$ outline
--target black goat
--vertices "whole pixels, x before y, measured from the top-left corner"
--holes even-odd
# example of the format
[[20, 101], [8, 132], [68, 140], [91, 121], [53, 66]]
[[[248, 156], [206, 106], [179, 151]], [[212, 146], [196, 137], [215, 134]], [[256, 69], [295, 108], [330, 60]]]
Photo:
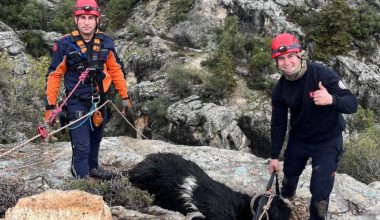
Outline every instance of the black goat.
[[[130, 182], [135, 186], [150, 193], [155, 195], [154, 203], [159, 206], [170, 210], [177, 211], [185, 215], [193, 216], [193, 219], [231, 220], [235, 219], [239, 220], [252, 219], [252, 211], [254, 209], [251, 204], [251, 198], [246, 194], [234, 191], [225, 185], [210, 178], [198, 165], [191, 161], [185, 159], [178, 155], [170, 153], [149, 154], [145, 159], [128, 172]], [[268, 215], [271, 220], [284, 220], [289, 218], [290, 208], [279, 196], [275, 196], [268, 211]], [[254, 202], [257, 206], [260, 197], [257, 197]]]

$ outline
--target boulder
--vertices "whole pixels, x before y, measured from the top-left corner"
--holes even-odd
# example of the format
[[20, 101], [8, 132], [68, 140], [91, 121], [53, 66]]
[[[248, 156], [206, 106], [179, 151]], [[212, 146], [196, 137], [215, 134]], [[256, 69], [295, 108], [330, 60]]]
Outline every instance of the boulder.
[[112, 217], [110, 209], [104, 202], [101, 196], [94, 195], [78, 190], [67, 191], [55, 190], [48, 190], [43, 193], [20, 199], [19, 200], [15, 207], [8, 209], [5, 216], [5, 220], [54, 220], [58, 219], [63, 220], [112, 220]]
[[203, 103], [198, 96], [191, 96], [173, 104], [167, 110], [166, 116], [170, 122], [170, 126], [169, 133], [172, 140], [180, 144], [205, 145], [226, 149], [249, 151], [249, 141], [243, 133], [237, 123], [238, 115], [234, 110], [224, 106], [219, 106], [213, 103]]

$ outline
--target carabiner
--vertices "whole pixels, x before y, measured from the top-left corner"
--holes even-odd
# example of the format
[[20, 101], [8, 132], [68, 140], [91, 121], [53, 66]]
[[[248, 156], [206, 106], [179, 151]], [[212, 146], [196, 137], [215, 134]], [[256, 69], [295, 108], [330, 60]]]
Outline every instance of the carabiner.
[[92, 98], [92, 104], [93, 104], [97, 105], [100, 101], [100, 95], [98, 94], [94, 94], [96, 95], [92, 95], [91, 100]]

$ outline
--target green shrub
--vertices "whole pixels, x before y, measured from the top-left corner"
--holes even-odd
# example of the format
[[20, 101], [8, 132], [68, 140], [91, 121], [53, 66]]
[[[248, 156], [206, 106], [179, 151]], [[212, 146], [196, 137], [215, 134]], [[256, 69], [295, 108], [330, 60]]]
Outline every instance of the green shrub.
[[380, 180], [380, 129], [373, 127], [371, 127], [358, 134], [358, 136], [350, 139], [346, 145], [346, 151], [341, 161], [338, 171], [345, 173], [364, 183], [368, 184], [372, 182]]
[[1, 1], [0, 6], [0, 20], [4, 22], [11, 27], [17, 29], [40, 29], [44, 22], [44, 17], [46, 14], [45, 8], [35, 0], [8, 0], [6, 1]]
[[266, 90], [269, 94], [272, 89], [275, 82], [269, 81], [271, 80], [266, 80], [265, 75], [269, 73], [273, 73], [276, 72], [276, 68], [274, 64], [273, 60], [271, 56], [271, 38], [267, 37], [262, 38], [252, 38], [249, 42], [251, 50], [251, 69], [250, 73], [246, 78], [248, 87], [254, 90]]
[[49, 46], [45, 44], [45, 42], [42, 38], [42, 34], [38, 32], [32, 31], [27, 31], [21, 35], [21, 40], [27, 44], [26, 49], [27, 53], [36, 58], [39, 57], [44, 56], [48, 56], [49, 54]]
[[46, 14], [44, 7], [40, 4], [33, 0], [34, 1], [30, 1], [25, 5], [23, 5], [21, 13], [19, 16], [20, 20], [18, 24], [22, 24], [23, 28], [28, 29], [39, 29], [41, 28], [41, 24], [44, 23], [44, 17]]
[[349, 125], [349, 129], [352, 130], [356, 130], [359, 132], [361, 132], [369, 128], [374, 127], [376, 123], [375, 114], [372, 110], [368, 109], [365, 109], [360, 106], [359, 105], [358, 111], [350, 117], [347, 120], [347, 124]]
[[177, 65], [168, 69], [168, 82], [170, 89], [175, 95], [181, 97], [179, 98], [184, 98], [189, 96], [192, 95], [194, 86], [202, 84], [202, 80], [200, 75], [197, 70], [193, 69], [187, 69], [182, 66], [177, 66]]
[[45, 86], [45, 77], [49, 63], [49, 59], [45, 56], [35, 60], [30, 58], [31, 67], [25, 70], [25, 74], [17, 73], [17, 76], [13, 73], [15, 66], [10, 64], [15, 61], [7, 57], [3, 56], [0, 59], [0, 63], [2, 72], [1, 73], [4, 77], [6, 79], [2, 86], [3, 86], [4, 103], [7, 103], [7, 107], [0, 114], [3, 119], [3, 127], [6, 132], [1, 132], [0, 137], [0, 143], [11, 143], [17, 141], [17, 134], [21, 132], [29, 137], [36, 136], [35, 126], [37, 121], [42, 119], [44, 103], [43, 105]]
[[[15, 63], [11, 61], [7, 55], [3, 54], [1, 54], [0, 57], [0, 73], [3, 75], [11, 74], [11, 73], [15, 67]], [[5, 85], [6, 81], [6, 77], [1, 77], [0, 79]]]
[[169, 15], [168, 19], [171, 26], [173, 26], [187, 19], [187, 15], [188, 13], [191, 9], [194, 3], [194, 1], [192, 0], [171, 0], [170, 2]]
[[267, 80], [266, 74], [275, 72], [276, 70], [270, 51], [271, 38], [267, 37], [252, 37], [244, 35], [239, 31], [238, 18], [234, 16], [226, 17], [224, 29], [216, 29], [217, 33], [218, 47], [216, 52], [208, 59], [201, 63], [208, 68], [211, 74], [204, 82], [205, 90], [204, 98], [206, 99], [217, 100], [228, 96], [232, 92], [233, 92], [236, 85], [236, 81], [234, 77], [236, 65], [236, 61], [243, 59], [250, 60], [250, 62], [245, 68], [249, 68], [249, 74], [244, 76], [250, 89], [259, 90], [266, 90], [269, 94], [274, 85], [275, 81]]
[[210, 69], [211, 74], [206, 77], [203, 84], [204, 88], [204, 94], [202, 94], [203, 98], [210, 101], [217, 101], [229, 96], [233, 91], [237, 84], [235, 79], [233, 78], [234, 68], [234, 62], [232, 56], [225, 54], [220, 54], [220, 56], [216, 58], [216, 65]]
[[145, 41], [148, 41], [146, 40], [145, 39], [145, 34], [143, 30], [141, 30], [141, 28], [133, 24], [129, 24], [131, 25], [128, 25], [129, 32], [134, 34], [133, 35], [133, 36], [136, 42], [140, 44], [144, 44], [148, 45], [150, 43]]
[[54, 11], [51, 15], [51, 19], [47, 19], [47, 29], [50, 31], [55, 31], [64, 34], [69, 33], [74, 30], [75, 30], [75, 26], [73, 13], [73, 9], [75, 4], [75, 0], [64, 0], [66, 1], [62, 1], [55, 6]]
[[245, 37], [239, 32], [238, 25], [238, 18], [235, 16], [225, 18], [225, 25], [223, 29], [217, 30], [218, 36], [218, 47], [215, 53], [208, 59], [200, 63], [204, 66], [208, 67], [210, 74], [204, 81], [204, 91], [203, 98], [207, 100], [217, 101], [229, 96], [234, 90], [237, 84], [234, 77], [236, 64], [235, 62], [236, 58], [240, 58], [244, 55]]
[[106, 15], [104, 21], [105, 22], [107, 27], [108, 27], [112, 30], [117, 30], [121, 28], [126, 22], [128, 17], [131, 15], [133, 7], [138, 1], [139, 0], [110, 0], [107, 5], [105, 12]]
[[316, 45], [311, 56], [312, 59], [315, 59], [323, 61], [328, 61], [332, 56], [341, 55], [345, 55], [351, 50], [350, 45], [353, 41], [353, 37], [349, 34], [346, 32], [342, 31], [342, 32], [331, 34], [325, 33], [323, 32], [319, 34], [313, 33], [309, 36], [308, 40], [313, 41]]
[[238, 17], [234, 16], [230, 16], [225, 19], [225, 25], [223, 29], [222, 30], [218, 29], [217, 30], [218, 35], [217, 36], [218, 46], [217, 53], [220, 54], [227, 54], [230, 56], [238, 57], [242, 57], [244, 54], [245, 50], [244, 46], [246, 45], [246, 38], [239, 30], [239, 22]]
[[351, 8], [346, 0], [333, 0], [319, 11], [308, 11], [304, 8], [291, 6], [287, 7], [286, 12], [289, 19], [295, 21], [305, 29], [306, 35], [306, 43], [313, 46], [311, 46], [310, 57], [317, 60], [326, 61], [337, 55], [345, 55], [351, 50], [353, 46], [357, 46], [360, 53], [368, 56], [375, 51], [374, 37], [380, 27], [380, 16], [379, 12], [369, 6], [365, 3], [356, 8]]
[[149, 127], [151, 127], [153, 131], [155, 131], [153, 139], [165, 139], [167, 136], [168, 129], [167, 128], [168, 123], [165, 115], [167, 108], [173, 103], [168, 99], [163, 97], [159, 97], [152, 100], [147, 101], [146, 104], [147, 109], [148, 107], [149, 113]]
[[151, 205], [153, 201], [153, 199], [147, 192], [134, 188], [129, 181], [127, 177], [121, 177], [106, 181], [99, 181], [88, 179], [84, 179], [74, 180], [70, 182], [63, 184], [60, 188], [63, 190], [80, 190], [85, 191], [89, 193], [103, 196], [103, 199], [107, 202], [109, 206], [122, 206], [129, 209], [140, 211], [145, 208]]
[[293, 5], [289, 4], [284, 10], [289, 21], [297, 23], [301, 26], [306, 27], [308, 28], [309, 26], [317, 24], [317, 15], [315, 10], [308, 10], [306, 6], [301, 6]]
[[374, 34], [379, 33], [380, 27], [380, 13], [372, 6], [371, 6], [366, 2], [359, 7], [359, 8], [357, 12], [357, 18], [359, 21], [358, 30], [355, 35], [355, 37], [363, 39], [363, 40], [371, 38]]
[[32, 59], [30, 62], [32, 66], [31, 67], [28, 71], [28, 73], [29, 77], [26, 79], [28, 84], [28, 87], [33, 91], [36, 96], [42, 99], [46, 98], [45, 97], [46, 73], [47, 75], [49, 64], [50, 66], [50, 58], [46, 56], [42, 56], [37, 59]]
[[311, 41], [315, 43], [314, 54], [311, 55], [312, 58], [318, 59], [323, 61], [327, 61], [332, 56], [341, 55], [339, 54], [345, 55], [351, 49], [349, 47], [353, 40], [351, 33], [356, 27], [358, 24], [355, 19], [355, 10], [350, 7], [346, 1], [342, 0], [333, 0], [318, 13], [317, 14], [319, 21], [315, 28], [309, 28], [308, 33], [307, 41]]

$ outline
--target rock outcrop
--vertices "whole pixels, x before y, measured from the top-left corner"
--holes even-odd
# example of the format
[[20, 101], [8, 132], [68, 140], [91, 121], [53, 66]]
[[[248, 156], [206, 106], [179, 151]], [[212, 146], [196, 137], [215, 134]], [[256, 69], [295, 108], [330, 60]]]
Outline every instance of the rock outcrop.
[[14, 208], [8, 209], [5, 216], [5, 220], [57, 220], [55, 219], [64, 220], [112, 220], [112, 217], [110, 209], [104, 202], [101, 196], [94, 195], [78, 190], [69, 191], [49, 190], [40, 194], [20, 199]]
[[213, 103], [204, 103], [196, 96], [192, 96], [175, 103], [168, 108], [166, 115], [169, 121], [169, 135], [171, 135], [171, 139], [177, 143], [197, 145], [203, 145], [212, 146], [217, 148], [249, 151], [249, 142], [245, 135], [242, 132], [237, 123], [237, 118], [238, 114], [232, 109], [222, 106], [218, 106]]
[[372, 64], [367, 64], [354, 59], [350, 57], [338, 56], [337, 59], [338, 70], [344, 79], [348, 86], [357, 96], [360, 105], [366, 109], [370, 109], [374, 111], [378, 116], [380, 113], [380, 66]]
[[[126, 137], [110, 137], [104, 139], [101, 144], [100, 161], [103, 165], [115, 167], [122, 170], [130, 168], [142, 160], [150, 153], [163, 152], [170, 152], [178, 154], [197, 163], [212, 178], [225, 184], [235, 190], [253, 195], [264, 191], [270, 176], [267, 169], [267, 160], [259, 158], [249, 153], [203, 146], [190, 146], [176, 145], [156, 140], [139, 140]], [[63, 183], [65, 179], [71, 178], [70, 167], [71, 150], [70, 143], [63, 142], [59, 143], [32, 145], [27, 146], [17, 152], [12, 153], [13, 160], [0, 160], [0, 178], [21, 178], [25, 180], [30, 180], [43, 175], [51, 184], [57, 186]], [[380, 189], [375, 187], [378, 183], [366, 185], [344, 174], [337, 174], [335, 186], [331, 196], [329, 211], [330, 219], [338, 219], [342, 220], [351, 219], [380, 219]], [[309, 183], [311, 172], [311, 167], [307, 166], [300, 179], [295, 202], [295, 210], [307, 220], [308, 204], [310, 200]], [[125, 217], [129, 211], [122, 211], [118, 208], [119, 215]], [[171, 213], [181, 219], [178, 214]], [[30, 155], [28, 158], [22, 155]], [[20, 159], [14, 158], [19, 155]], [[152, 211], [149, 215], [154, 215]]]

